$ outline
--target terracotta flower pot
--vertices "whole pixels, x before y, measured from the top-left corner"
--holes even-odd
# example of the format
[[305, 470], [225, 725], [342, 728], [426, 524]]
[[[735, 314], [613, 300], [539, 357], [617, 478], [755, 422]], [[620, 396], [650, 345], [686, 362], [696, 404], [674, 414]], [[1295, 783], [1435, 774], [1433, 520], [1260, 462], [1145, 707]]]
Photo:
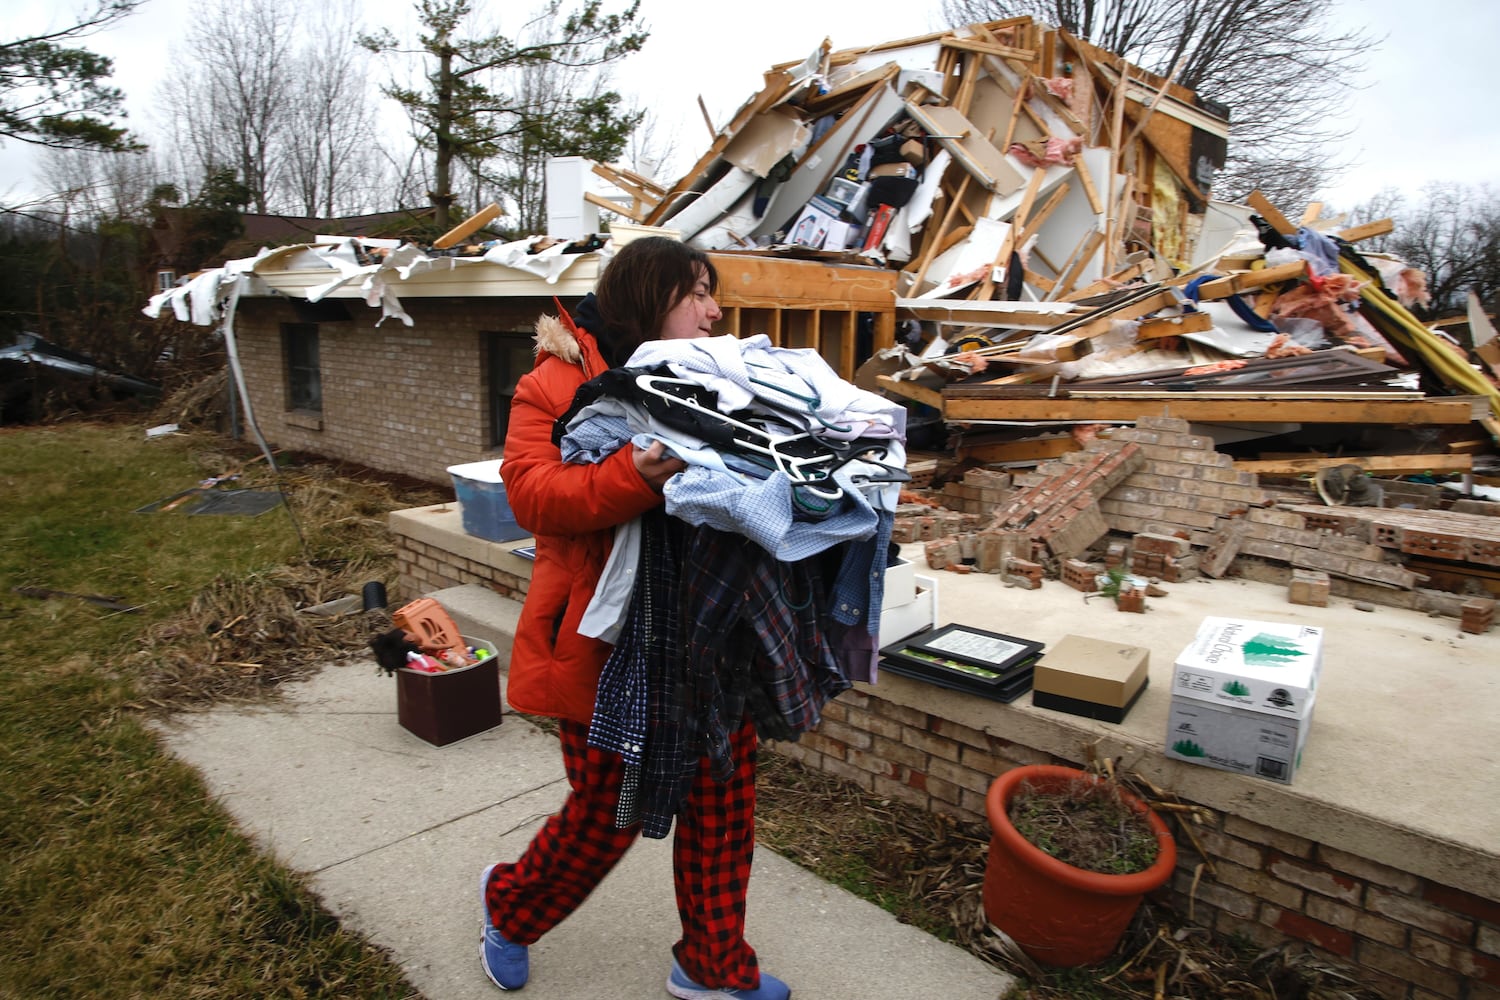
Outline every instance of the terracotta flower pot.
[[1064, 790], [1074, 782], [1099, 783], [1099, 776], [1073, 768], [1047, 765], [1018, 766], [993, 781], [987, 795], [987, 813], [992, 832], [983, 891], [983, 904], [988, 920], [1015, 940], [1026, 953], [1039, 962], [1054, 966], [1088, 965], [1104, 960], [1113, 952], [1144, 897], [1168, 880], [1176, 864], [1175, 842], [1164, 822], [1142, 800], [1122, 789], [1122, 795], [1131, 808], [1145, 816], [1158, 842], [1157, 860], [1142, 872], [1120, 875], [1091, 872], [1060, 861], [1026, 841], [1007, 818], [1010, 802], [1024, 781], [1041, 790]]

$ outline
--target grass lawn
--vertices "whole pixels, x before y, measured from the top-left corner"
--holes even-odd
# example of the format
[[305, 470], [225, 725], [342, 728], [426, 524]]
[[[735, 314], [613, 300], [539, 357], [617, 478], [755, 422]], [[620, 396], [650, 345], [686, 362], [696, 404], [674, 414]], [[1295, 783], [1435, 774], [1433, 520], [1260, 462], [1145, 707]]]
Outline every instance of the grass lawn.
[[[290, 872], [258, 852], [211, 800], [197, 773], [163, 753], [145, 718], [162, 701], [157, 688], [186, 698], [189, 688], [161, 636], [181, 635], [203, 593], [308, 560], [359, 561], [359, 553], [340, 552], [337, 529], [303, 522], [306, 549], [284, 507], [253, 517], [132, 512], [254, 458], [225, 454], [218, 439], [176, 435], [147, 441], [140, 425], [72, 425], [0, 430], [0, 507], [5, 514], [0, 560], [0, 648], [6, 649], [6, 694], [0, 701], [0, 764], [7, 800], [0, 822], [0, 997], [399, 997], [415, 995], [389, 956], [341, 929]], [[22, 596], [17, 587], [120, 598], [139, 610], [123, 613], [73, 596]], [[240, 688], [262, 683], [245, 667], [219, 663]], [[160, 684], [164, 669], [176, 687]]]

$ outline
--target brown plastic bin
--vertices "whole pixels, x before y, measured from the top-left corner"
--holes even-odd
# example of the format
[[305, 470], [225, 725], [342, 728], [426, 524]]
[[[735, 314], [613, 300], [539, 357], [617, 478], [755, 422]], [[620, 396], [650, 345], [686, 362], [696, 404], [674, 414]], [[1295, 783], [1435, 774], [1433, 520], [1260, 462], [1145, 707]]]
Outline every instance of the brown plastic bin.
[[473, 666], [436, 673], [427, 673], [405, 668], [397, 670], [398, 722], [403, 728], [432, 745], [443, 746], [498, 726], [502, 721], [503, 710], [498, 664], [493, 643], [464, 636], [468, 645], [489, 650], [490, 656]]

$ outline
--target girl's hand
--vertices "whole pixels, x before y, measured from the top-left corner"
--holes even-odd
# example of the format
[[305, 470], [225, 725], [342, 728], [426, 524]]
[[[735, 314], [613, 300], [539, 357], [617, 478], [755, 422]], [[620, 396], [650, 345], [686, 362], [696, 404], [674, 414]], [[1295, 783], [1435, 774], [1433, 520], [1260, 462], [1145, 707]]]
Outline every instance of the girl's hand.
[[633, 446], [632, 458], [637, 469], [644, 480], [657, 492], [661, 492], [666, 481], [673, 475], [685, 469], [687, 464], [678, 458], [667, 455], [665, 446], [661, 441], [654, 441], [648, 450]]

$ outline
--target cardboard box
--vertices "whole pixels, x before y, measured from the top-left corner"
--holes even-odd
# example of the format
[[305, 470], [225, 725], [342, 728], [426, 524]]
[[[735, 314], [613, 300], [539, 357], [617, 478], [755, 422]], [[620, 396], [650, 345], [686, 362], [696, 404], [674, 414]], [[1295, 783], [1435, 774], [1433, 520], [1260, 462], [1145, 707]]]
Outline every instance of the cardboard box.
[[487, 641], [464, 637], [469, 646], [486, 649], [490, 655], [473, 666], [436, 673], [427, 673], [405, 668], [396, 670], [398, 722], [403, 728], [431, 745], [442, 746], [501, 725], [503, 709], [497, 657], [494, 645]]
[[1194, 698], [1174, 697], [1170, 705], [1165, 752], [1167, 757], [1231, 772], [1258, 777], [1289, 785], [1300, 765], [1312, 718], [1313, 704], [1309, 704], [1301, 718], [1285, 718], [1262, 712], [1214, 704]]
[[789, 239], [791, 243], [831, 251], [847, 249], [858, 240], [862, 232], [862, 226], [840, 220], [841, 207], [821, 196], [813, 196], [793, 226]]
[[1300, 718], [1316, 697], [1317, 681], [1321, 671], [1323, 630], [1319, 627], [1208, 616], [1201, 624], [1193, 641], [1181, 652], [1174, 665], [1172, 695], [1227, 707], [1236, 707], [1289, 718]]
[[1069, 634], [1048, 649], [1036, 665], [1033, 683], [1033, 705], [1112, 723], [1120, 723], [1148, 685], [1149, 649], [1117, 642]]
[[529, 537], [531, 533], [518, 525], [509, 507], [503, 482], [500, 475], [500, 460], [492, 460], [451, 466], [446, 469], [453, 480], [456, 497], [460, 505], [462, 526], [467, 534], [491, 541], [503, 542]]

